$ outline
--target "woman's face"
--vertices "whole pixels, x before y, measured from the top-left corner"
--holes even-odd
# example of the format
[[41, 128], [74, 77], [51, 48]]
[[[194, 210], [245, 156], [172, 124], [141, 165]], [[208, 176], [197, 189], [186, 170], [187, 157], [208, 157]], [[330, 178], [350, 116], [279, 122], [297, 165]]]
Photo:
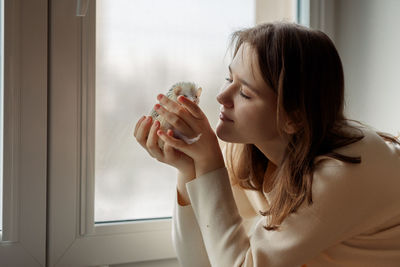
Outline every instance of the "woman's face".
[[220, 111], [220, 119], [216, 127], [216, 133], [219, 138], [227, 142], [247, 144], [253, 144], [259, 147], [266, 143], [271, 143], [275, 140], [279, 139], [276, 124], [277, 95], [263, 80], [258, 64], [258, 60], [254, 49], [249, 44], [245, 43], [240, 46], [236, 55], [229, 66], [229, 76], [226, 81], [217, 97], [217, 101], [221, 104]]

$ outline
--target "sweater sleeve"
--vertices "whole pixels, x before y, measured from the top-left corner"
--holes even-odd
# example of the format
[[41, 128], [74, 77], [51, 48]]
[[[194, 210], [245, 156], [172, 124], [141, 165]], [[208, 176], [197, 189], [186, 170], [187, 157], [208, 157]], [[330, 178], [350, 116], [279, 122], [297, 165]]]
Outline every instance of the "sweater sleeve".
[[[269, 231], [264, 228], [266, 217], [259, 219], [251, 236], [247, 236], [244, 229], [242, 220], [235, 205], [226, 168], [218, 169], [200, 176], [186, 184], [192, 209], [188, 210], [188, 216], [195, 216], [202, 235], [211, 266], [241, 266], [245, 267], [288, 266], [301, 266], [324, 250], [380, 222], [376, 220], [385, 220], [384, 215], [389, 212], [381, 207], [394, 208], [394, 197], [399, 192], [387, 192], [388, 188], [369, 178], [377, 176], [360, 173], [355, 167], [338, 163], [315, 171], [313, 177], [313, 205], [309, 206], [304, 203], [296, 213], [292, 213], [282, 222], [280, 231]], [[195, 240], [200, 240], [197, 227], [193, 234]], [[191, 241], [185, 244], [191, 246], [195, 243]], [[193, 225], [196, 220], [191, 218]]]
[[[195, 216], [191, 205], [187, 205], [185, 206], [179, 205], [176, 192], [173, 212], [172, 229], [172, 237], [177, 257], [182, 266], [200, 266], [205, 267], [210, 265], [207, 253], [205, 249], [203, 239]], [[261, 194], [262, 193], [252, 191], [248, 192], [236, 185], [231, 185], [233, 195], [239, 214], [243, 219], [243, 225], [248, 235], [252, 230], [257, 219], [257, 214], [254, 209], [259, 210], [265, 210], [265, 202], [263, 202], [264, 197], [260, 197], [257, 193]]]
[[172, 232], [172, 239], [179, 263], [184, 267], [188, 266], [199, 267], [204, 267], [211, 266], [204, 245], [203, 239], [191, 205], [184, 206], [178, 205], [177, 194], [176, 190], [175, 197], [175, 204], [173, 209]]

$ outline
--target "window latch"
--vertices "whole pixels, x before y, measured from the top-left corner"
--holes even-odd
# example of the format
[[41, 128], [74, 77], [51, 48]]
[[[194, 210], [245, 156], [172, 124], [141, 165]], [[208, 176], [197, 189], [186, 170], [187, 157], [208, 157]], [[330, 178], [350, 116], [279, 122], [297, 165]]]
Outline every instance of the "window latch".
[[86, 16], [89, 4], [89, 0], [77, 0], [77, 5], [76, 16], [78, 16], [82, 17]]

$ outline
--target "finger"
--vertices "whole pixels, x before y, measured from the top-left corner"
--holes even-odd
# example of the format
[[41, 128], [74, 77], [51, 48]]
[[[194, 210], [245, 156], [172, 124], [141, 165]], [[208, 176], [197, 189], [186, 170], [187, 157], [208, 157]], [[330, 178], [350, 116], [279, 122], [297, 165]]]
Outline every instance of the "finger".
[[[181, 154], [182, 152], [173, 148], [172, 146], [167, 143], [164, 144], [171, 150], [170, 153], [174, 153]], [[166, 134], [171, 137], [174, 137], [174, 132], [170, 129], [168, 129]]]
[[134, 137], [136, 137], [137, 131], [140, 126], [141, 122], [146, 118], [146, 116], [142, 116], [138, 121], [135, 127], [134, 132]]
[[[187, 136], [193, 136], [194, 134], [193, 130], [190, 127], [184, 120], [183, 118], [173, 112], [171, 112], [162, 106], [158, 104], [154, 105], [154, 110], [160, 115], [170, 124], [176, 129], [180, 132]], [[181, 107], [179, 108], [183, 109], [185, 108]]]
[[182, 151], [183, 153], [187, 145], [183, 140], [177, 139], [172, 136], [167, 134], [163, 131], [162, 130], [158, 130], [157, 133], [160, 138], [166, 143], [173, 147], [174, 148]]
[[157, 98], [161, 105], [165, 107], [167, 110], [176, 114], [180, 117], [185, 121], [187, 121], [191, 119], [192, 117], [186, 108], [182, 105], [174, 101], [162, 94], [158, 94]]
[[172, 100], [166, 96], [162, 94], [158, 94], [157, 96], [157, 100], [164, 106], [169, 110], [171, 111], [176, 109], [179, 108], [180, 104]]
[[146, 143], [150, 126], [151, 126], [152, 118], [153, 117], [149, 116], [144, 120], [143, 120], [137, 131], [136, 138], [140, 145], [146, 148]]
[[164, 153], [165, 157], [170, 158], [172, 158], [173, 157], [175, 152], [173, 147], [167, 143], [164, 143]]
[[[164, 154], [166, 158], [170, 158], [171, 159], [176, 157], [180, 157], [180, 155], [182, 152], [173, 148], [171, 145], [166, 142], [164, 144]], [[167, 132], [167, 135], [172, 136], [173, 136], [173, 131], [169, 129]]]
[[160, 159], [163, 157], [163, 153], [158, 144], [158, 140], [159, 138], [157, 134], [157, 132], [158, 128], [159, 130], [160, 124], [158, 120], [155, 120], [152, 125], [149, 132], [146, 144], [147, 149], [150, 155], [158, 159]]
[[198, 105], [189, 99], [182, 95], [178, 97], [178, 101], [184, 105], [191, 114], [191, 115], [197, 119], [202, 119], [206, 117], [205, 115]]

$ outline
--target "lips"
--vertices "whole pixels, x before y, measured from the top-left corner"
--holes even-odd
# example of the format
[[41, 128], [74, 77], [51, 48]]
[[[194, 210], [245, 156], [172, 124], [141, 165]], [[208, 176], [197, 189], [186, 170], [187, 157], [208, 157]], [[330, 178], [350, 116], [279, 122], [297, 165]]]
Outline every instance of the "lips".
[[221, 111], [219, 117], [222, 121], [233, 122], [233, 120], [228, 117]]

